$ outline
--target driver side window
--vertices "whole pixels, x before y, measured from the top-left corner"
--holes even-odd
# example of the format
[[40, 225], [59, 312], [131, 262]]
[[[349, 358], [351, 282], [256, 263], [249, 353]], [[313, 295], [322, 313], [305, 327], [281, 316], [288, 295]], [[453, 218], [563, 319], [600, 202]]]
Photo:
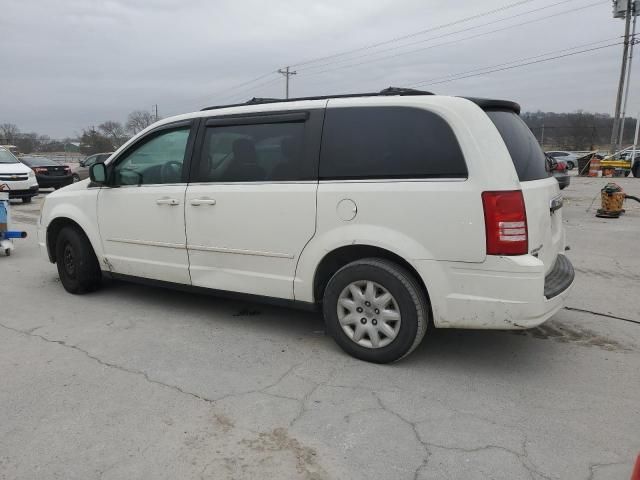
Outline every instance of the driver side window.
[[163, 184], [182, 183], [182, 171], [190, 130], [189, 126], [172, 130], [164, 130], [151, 135], [140, 144], [136, 145], [122, 157], [118, 161], [113, 170], [113, 186], [127, 185]]

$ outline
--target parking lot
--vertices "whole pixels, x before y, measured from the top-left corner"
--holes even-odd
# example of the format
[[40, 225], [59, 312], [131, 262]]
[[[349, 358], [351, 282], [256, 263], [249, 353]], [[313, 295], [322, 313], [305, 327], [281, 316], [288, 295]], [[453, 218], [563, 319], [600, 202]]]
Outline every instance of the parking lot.
[[[321, 315], [111, 281], [93, 295], [71, 296], [62, 289], [55, 268], [39, 254], [35, 228], [43, 195], [30, 204], [12, 203], [13, 225], [30, 233], [8, 258], [0, 257], [0, 479], [184, 478], [229, 479], [278, 478], [325, 479], [628, 479], [640, 445], [640, 204], [628, 201], [626, 215], [618, 219], [595, 219], [600, 189], [608, 179], [574, 177], [565, 192], [564, 219], [577, 279], [566, 308], [541, 328], [523, 332], [437, 330], [428, 332], [423, 344], [407, 359], [392, 365], [373, 365], [348, 357], [325, 335]], [[640, 179], [615, 179], [629, 194], [640, 195]]]

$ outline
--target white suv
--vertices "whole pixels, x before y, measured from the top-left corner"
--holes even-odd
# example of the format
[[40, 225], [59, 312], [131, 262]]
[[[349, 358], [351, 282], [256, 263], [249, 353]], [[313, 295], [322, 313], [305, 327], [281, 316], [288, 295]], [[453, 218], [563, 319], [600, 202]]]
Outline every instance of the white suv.
[[36, 176], [32, 169], [18, 160], [7, 148], [0, 146], [0, 185], [4, 185], [0, 189], [8, 189], [10, 199], [19, 198], [25, 203], [31, 202], [32, 198], [38, 194], [39, 188]]
[[322, 307], [327, 330], [344, 350], [357, 358], [380, 363], [395, 361], [410, 353], [421, 341], [429, 325], [441, 328], [523, 329], [539, 325], [561, 308], [575, 276], [565, 251], [559, 183], [547, 172], [544, 154], [519, 115], [519, 106], [512, 102], [439, 96], [414, 91], [392, 90], [374, 94], [290, 100], [255, 100], [242, 105], [218, 107], [162, 120], [131, 139], [105, 163], [91, 166], [91, 178], [47, 196], [39, 227], [39, 242], [57, 268], [65, 290], [79, 294], [97, 289], [103, 276], [243, 295], [310, 308]]

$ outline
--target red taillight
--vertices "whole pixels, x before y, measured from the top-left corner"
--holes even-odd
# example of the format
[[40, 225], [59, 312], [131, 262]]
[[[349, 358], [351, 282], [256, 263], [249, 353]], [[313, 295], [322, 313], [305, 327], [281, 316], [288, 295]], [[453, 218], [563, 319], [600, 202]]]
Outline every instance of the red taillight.
[[526, 213], [522, 191], [503, 191], [483, 192], [482, 197], [485, 220], [487, 255], [523, 255], [528, 253], [528, 237]]
[[32, 170], [36, 173], [47, 173], [47, 168], [37, 167], [36, 167]]
[[72, 169], [68, 166], [64, 166], [64, 168], [65, 172], [69, 173], [71, 170]]

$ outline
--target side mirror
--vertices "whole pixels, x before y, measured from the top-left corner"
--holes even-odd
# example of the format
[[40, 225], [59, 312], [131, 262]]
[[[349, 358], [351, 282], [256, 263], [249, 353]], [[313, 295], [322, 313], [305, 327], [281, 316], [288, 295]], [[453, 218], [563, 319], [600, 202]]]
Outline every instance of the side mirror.
[[106, 166], [102, 163], [95, 163], [90, 167], [89, 171], [89, 175], [92, 183], [99, 185], [105, 185], [107, 178], [107, 171]]

